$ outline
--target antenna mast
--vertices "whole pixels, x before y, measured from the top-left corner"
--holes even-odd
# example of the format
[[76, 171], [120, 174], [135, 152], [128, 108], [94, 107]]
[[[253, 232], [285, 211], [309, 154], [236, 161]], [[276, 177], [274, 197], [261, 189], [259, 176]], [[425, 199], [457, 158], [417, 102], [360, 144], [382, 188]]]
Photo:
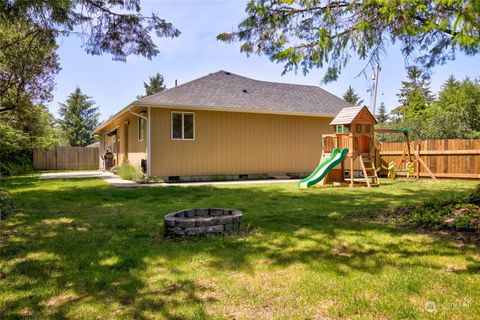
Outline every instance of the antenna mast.
[[372, 83], [371, 98], [371, 104], [370, 108], [372, 112], [373, 115], [375, 115], [376, 103], [377, 95], [378, 81], [379, 73], [381, 69], [378, 63], [377, 62], [376, 68], [373, 74], [372, 75], [372, 79], [371, 77], [373, 84]]

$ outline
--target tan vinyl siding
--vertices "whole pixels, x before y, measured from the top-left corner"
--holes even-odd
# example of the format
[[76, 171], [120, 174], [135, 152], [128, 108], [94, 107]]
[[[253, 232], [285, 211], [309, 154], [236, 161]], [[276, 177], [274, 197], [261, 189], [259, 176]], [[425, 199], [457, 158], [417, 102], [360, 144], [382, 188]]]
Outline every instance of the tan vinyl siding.
[[140, 141], [138, 139], [138, 127], [139, 123], [138, 121], [138, 117], [130, 113], [128, 116], [129, 125], [128, 132], [128, 162], [136, 166], [141, 166], [141, 159], [146, 159], [146, 133], [145, 131], [144, 139]]
[[156, 108], [151, 110], [151, 117], [152, 129], [151, 134], [152, 144], [152, 175], [161, 177], [178, 176], [222, 175], [276, 173], [307, 173], [314, 169], [320, 160], [321, 150], [321, 135], [332, 130], [328, 125], [332, 118], [263, 114], [186, 110], [180, 110], [195, 112], [195, 140], [171, 140], [171, 112], [178, 110]]
[[[109, 125], [102, 129], [101, 134], [103, 134], [112, 130], [116, 127], [118, 127], [120, 142], [120, 146], [119, 161], [121, 162], [125, 160], [134, 165], [139, 167], [141, 164], [141, 159], [146, 159], [146, 141], [145, 137], [142, 141], [138, 141], [138, 116], [128, 113], [108, 124]], [[103, 154], [105, 147], [110, 147], [112, 138], [107, 136], [108, 142], [104, 142], [100, 150], [100, 154]], [[126, 129], [125, 122], [128, 122], [128, 130]], [[128, 137], [126, 136], [127, 130], [128, 132]]]

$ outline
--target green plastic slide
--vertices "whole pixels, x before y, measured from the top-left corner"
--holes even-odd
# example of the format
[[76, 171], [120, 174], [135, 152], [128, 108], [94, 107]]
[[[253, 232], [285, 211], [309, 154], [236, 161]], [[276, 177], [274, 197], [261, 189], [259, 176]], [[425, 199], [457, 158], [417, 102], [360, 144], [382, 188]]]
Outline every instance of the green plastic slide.
[[326, 175], [326, 174], [336, 166], [341, 163], [348, 153], [348, 148], [343, 148], [341, 151], [336, 147], [331, 154], [330, 157], [325, 160], [307, 177], [299, 181], [298, 186], [302, 189], [306, 189], [320, 182]]

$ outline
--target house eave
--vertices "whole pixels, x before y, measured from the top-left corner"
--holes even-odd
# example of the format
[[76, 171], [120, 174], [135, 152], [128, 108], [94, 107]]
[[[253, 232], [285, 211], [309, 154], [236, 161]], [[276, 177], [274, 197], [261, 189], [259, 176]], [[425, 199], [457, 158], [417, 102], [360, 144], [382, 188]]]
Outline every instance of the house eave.
[[292, 111], [272, 110], [264, 109], [252, 109], [240, 108], [232, 106], [210, 106], [192, 105], [170, 104], [152, 104], [152, 103], [136, 101], [132, 103], [136, 106], [141, 107], [151, 107], [169, 109], [173, 108], [178, 109], [192, 110], [209, 111], [234, 112], [235, 113], [239, 112], [244, 113], [271, 114], [304, 116], [317, 117], [335, 117], [335, 114], [319, 113], [300, 112]]

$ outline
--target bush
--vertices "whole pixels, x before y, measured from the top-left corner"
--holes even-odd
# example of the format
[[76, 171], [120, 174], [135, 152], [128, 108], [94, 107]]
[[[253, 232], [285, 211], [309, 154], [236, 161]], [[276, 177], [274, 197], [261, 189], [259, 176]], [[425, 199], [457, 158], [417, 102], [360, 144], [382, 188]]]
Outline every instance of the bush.
[[143, 173], [142, 173], [140, 168], [130, 164], [126, 163], [119, 165], [118, 168], [118, 174], [122, 179], [127, 180], [133, 180], [135, 181], [143, 179]]
[[32, 152], [24, 151], [22, 154], [11, 155], [5, 159], [0, 159], [0, 176], [12, 176], [22, 174], [33, 170], [32, 163]]
[[9, 198], [6, 192], [0, 189], [0, 220], [5, 220], [9, 214], [13, 212], [14, 208], [13, 204]]
[[399, 221], [408, 226], [419, 227], [431, 229], [454, 229], [460, 231], [473, 231], [480, 232], [479, 223], [480, 225], [480, 187], [464, 198], [457, 197], [406, 207], [397, 208], [391, 212], [387, 212], [387, 214], [399, 218]]

